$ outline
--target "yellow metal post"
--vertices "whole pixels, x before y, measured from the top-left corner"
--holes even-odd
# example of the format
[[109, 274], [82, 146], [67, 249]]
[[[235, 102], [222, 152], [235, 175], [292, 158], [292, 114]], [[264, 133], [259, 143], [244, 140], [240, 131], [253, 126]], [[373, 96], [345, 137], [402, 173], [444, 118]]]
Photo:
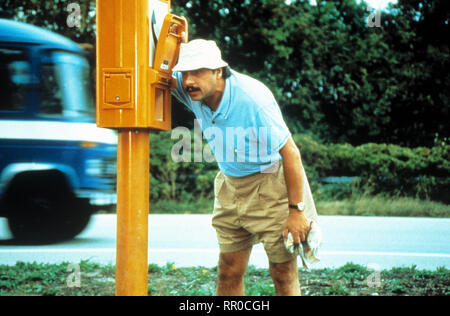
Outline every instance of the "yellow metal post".
[[148, 230], [149, 196], [149, 129], [139, 130], [119, 130], [117, 173], [118, 186], [117, 195], [117, 241], [116, 274], [116, 296], [146, 296], [148, 292]]
[[171, 99], [170, 88], [176, 85], [172, 75], [172, 69], [177, 59], [181, 42], [182, 32], [187, 32], [187, 21], [183, 18], [170, 14], [170, 0], [97, 0], [97, 103], [97, 126], [118, 129], [119, 133], [117, 168], [117, 243], [116, 266], [116, 295], [125, 296], [138, 296], [147, 295], [148, 269], [148, 225], [149, 203], [149, 134], [151, 130], [171, 130]]

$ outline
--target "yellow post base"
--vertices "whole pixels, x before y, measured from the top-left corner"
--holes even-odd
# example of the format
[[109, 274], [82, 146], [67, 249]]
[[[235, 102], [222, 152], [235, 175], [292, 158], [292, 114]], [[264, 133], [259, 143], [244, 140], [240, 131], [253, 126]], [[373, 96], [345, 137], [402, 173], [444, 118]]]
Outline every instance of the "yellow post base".
[[119, 130], [117, 165], [117, 242], [116, 265], [116, 296], [148, 296], [148, 225], [149, 203], [149, 131], [144, 129], [139, 130]]

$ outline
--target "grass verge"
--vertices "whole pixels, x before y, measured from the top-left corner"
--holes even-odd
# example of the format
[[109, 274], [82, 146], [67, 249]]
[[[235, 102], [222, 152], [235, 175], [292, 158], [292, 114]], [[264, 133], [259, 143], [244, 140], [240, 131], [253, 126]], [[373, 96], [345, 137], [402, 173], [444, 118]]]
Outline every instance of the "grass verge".
[[[379, 195], [377, 196], [365, 196], [357, 198], [336, 200], [335, 201], [323, 200], [317, 200], [316, 205], [319, 215], [382, 216], [417, 217], [439, 217], [446, 218], [450, 217], [450, 205], [442, 203], [414, 198], [402, 197], [388, 197]], [[199, 200], [186, 202], [170, 201], [161, 200], [152, 202], [150, 206], [152, 214], [208, 214], [212, 213], [213, 205], [213, 201], [208, 199], [197, 199]]]
[[450, 217], [450, 205], [432, 201], [413, 198], [403, 197], [370, 196], [356, 199], [346, 199], [338, 201], [317, 201], [316, 206], [320, 215], [339, 215], [362, 216], [387, 216], [410, 217], [435, 217], [446, 218]]
[[[301, 269], [299, 274], [303, 296], [367, 296], [371, 295], [388, 296], [408, 295], [413, 296], [450, 296], [450, 270], [443, 268], [439, 268], [433, 271], [423, 270], [418, 270], [413, 266], [409, 268], [395, 268], [390, 270], [376, 271], [370, 270], [363, 266], [350, 263], [336, 269], [319, 269], [308, 272]], [[0, 296], [110, 296], [114, 295], [115, 270], [114, 266], [97, 264], [84, 261], [76, 267], [67, 263], [57, 264], [18, 263], [13, 266], [0, 265]], [[148, 291], [150, 296], [211, 296], [215, 293], [217, 268], [208, 269], [203, 267], [179, 268], [169, 263], [165, 266], [149, 265], [149, 278]], [[251, 296], [274, 296], [274, 287], [267, 269], [260, 269], [250, 266], [245, 275], [246, 295]]]

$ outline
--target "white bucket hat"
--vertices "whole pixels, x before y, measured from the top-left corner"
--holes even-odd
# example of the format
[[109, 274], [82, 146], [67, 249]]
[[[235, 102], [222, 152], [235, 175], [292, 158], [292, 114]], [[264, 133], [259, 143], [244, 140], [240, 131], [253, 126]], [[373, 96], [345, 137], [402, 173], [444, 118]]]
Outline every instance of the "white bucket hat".
[[194, 40], [188, 43], [182, 43], [181, 45], [179, 57], [177, 65], [173, 69], [173, 71], [190, 71], [204, 68], [213, 70], [224, 67], [229, 65], [222, 59], [220, 50], [214, 41], [209, 41], [201, 39], [197, 39], [199, 40]]

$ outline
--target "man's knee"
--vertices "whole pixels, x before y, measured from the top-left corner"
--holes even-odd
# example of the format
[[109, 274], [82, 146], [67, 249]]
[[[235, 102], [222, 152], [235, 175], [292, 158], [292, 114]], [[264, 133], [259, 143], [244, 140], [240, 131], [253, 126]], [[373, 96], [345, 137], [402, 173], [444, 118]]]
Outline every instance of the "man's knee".
[[224, 267], [220, 268], [218, 274], [218, 278], [219, 282], [234, 283], [240, 283], [243, 279], [245, 274], [240, 271], [229, 268], [222, 268]]
[[270, 263], [270, 271], [272, 278], [275, 283], [282, 284], [286, 284], [292, 282], [297, 282], [298, 280], [298, 274], [296, 260], [295, 260], [285, 263]]
[[242, 279], [245, 273], [248, 263], [250, 249], [241, 251], [233, 253], [221, 253], [219, 259], [219, 266], [218, 275], [219, 279], [224, 280], [238, 280]]
[[287, 263], [270, 263], [270, 272], [275, 285], [276, 295], [289, 296], [296, 295], [301, 295], [300, 286], [298, 278], [298, 274], [297, 263], [295, 259]]

